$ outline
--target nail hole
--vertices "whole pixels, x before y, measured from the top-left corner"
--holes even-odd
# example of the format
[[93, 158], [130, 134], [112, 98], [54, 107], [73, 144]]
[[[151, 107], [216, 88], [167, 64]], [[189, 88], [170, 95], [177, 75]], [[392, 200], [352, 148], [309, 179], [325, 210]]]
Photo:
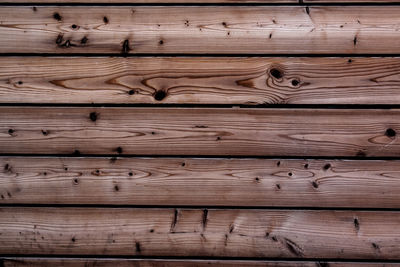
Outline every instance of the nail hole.
[[277, 163], [278, 168], [280, 166], [281, 162], [279, 160]]
[[56, 44], [61, 45], [61, 44], [63, 41], [63, 34], [60, 33], [57, 37], [56, 42]]
[[8, 132], [8, 134], [12, 135], [15, 131], [13, 129], [9, 129]]
[[278, 79], [279, 79], [283, 77], [283, 75], [281, 71], [282, 70], [280, 70], [276, 68], [272, 68], [270, 71], [270, 75], [275, 78]]
[[280, 190], [281, 188], [280, 184], [276, 184], [276, 188]]
[[141, 251], [141, 247], [139, 242], [135, 242], [136, 250], [136, 252], [140, 253]]
[[129, 174], [129, 176], [133, 176], [133, 172], [129, 172], [128, 176]]
[[312, 185], [314, 188], [318, 188], [319, 185], [318, 184], [315, 180], [314, 182], [313, 180]]
[[289, 171], [288, 176], [292, 176], [293, 174], [294, 173], [290, 172]]
[[135, 92], [133, 89], [131, 90], [129, 90], [128, 94], [131, 95], [133, 95]]
[[115, 191], [119, 191], [119, 186], [117, 185], [115, 185], [114, 188]]
[[184, 162], [180, 165], [183, 167], [185, 167], [186, 163]]
[[298, 81], [300, 80], [294, 79], [293, 79], [291, 83], [292, 83], [293, 86], [298, 86], [300, 82]]
[[396, 135], [395, 129], [394, 131], [392, 128], [388, 128], [386, 131], [385, 135], [388, 137], [395, 137]]
[[166, 96], [166, 93], [162, 90], [160, 90], [156, 92], [154, 96], [155, 100], [159, 101], [163, 100]]
[[72, 30], [73, 29], [76, 29], [78, 27], [76, 26], [78, 25], [75, 24], [71, 25]]
[[106, 24], [110, 21], [108, 19], [105, 15], [103, 18], [103, 22]]
[[160, 45], [163, 45], [164, 43], [163, 39], [162, 41], [161, 39], [159, 42]]
[[48, 135], [48, 131], [44, 130], [41, 131], [44, 136], [47, 136]]
[[18, 81], [18, 84], [21, 85], [24, 83], [22, 81]]
[[356, 218], [355, 217], [353, 223], [354, 221], [354, 225], [357, 231], [360, 229], [360, 224], [358, 219]]
[[73, 184], [76, 185], [78, 185], [79, 181], [78, 178], [74, 178], [73, 180]]
[[332, 165], [328, 163], [326, 164], [325, 164], [323, 168], [325, 171], [329, 169], [331, 166]]
[[129, 40], [127, 39], [125, 40], [124, 41], [122, 47], [122, 54], [128, 54], [130, 50]]
[[94, 122], [97, 120], [98, 114], [95, 112], [91, 112], [90, 115], [90, 120]]
[[82, 44], [86, 44], [88, 42], [88, 38], [85, 36], [81, 39], [80, 43]]
[[118, 154], [121, 154], [123, 151], [124, 150], [120, 147], [116, 147], [118, 148], [116, 150]]
[[53, 14], [53, 18], [58, 21], [61, 21], [62, 19], [61, 15], [60, 14], [56, 12], [56, 13]]
[[308, 169], [309, 165], [310, 164], [305, 164], [304, 167], [304, 169]]

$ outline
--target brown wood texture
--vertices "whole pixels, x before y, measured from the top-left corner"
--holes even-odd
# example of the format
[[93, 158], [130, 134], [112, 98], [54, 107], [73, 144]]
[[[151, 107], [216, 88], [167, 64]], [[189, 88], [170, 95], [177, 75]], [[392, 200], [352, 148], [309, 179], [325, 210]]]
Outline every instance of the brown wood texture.
[[199, 159], [177, 158], [54, 158], [0, 157], [0, 204], [67, 204], [152, 205], [233, 206], [255, 206], [318, 207], [382, 208], [400, 208], [400, 161], [362, 160], [313, 160], [237, 159]]
[[213, 53], [230, 54], [234, 53], [277, 54], [348, 54], [369, 53], [378, 54], [399, 53], [398, 37], [400, 21], [400, 6], [394, 6], [315, 6], [307, 7], [290, 6], [167, 6], [105, 7], [92, 6], [89, 13], [87, 7], [49, 6], [34, 7], [30, 6], [6, 7], [0, 9], [1, 26], [0, 53], [119, 53], [123, 54], [150, 53], [164, 54], [171, 53], [184, 53], [207, 54]]
[[[269, 4], [285, 4], [290, 3], [292, 4], [301, 3], [300, 0], [189, 0], [191, 1], [183, 0], [113, 0], [112, 4], [122, 3], [131, 4], [152, 4], [150, 3], [167, 4], [173, 3], [180, 4], [194, 3], [205, 4], [209, 3], [212, 4], [219, 4], [239, 3], [246, 4], [250, 3]], [[101, 3], [110, 4], [110, 1], [104, 0], [0, 0], [0, 4], [4, 4], [25, 3], [27, 4], [32, 3], [34, 4], [39, 3], [51, 3], [55, 4], [76, 3], [84, 3], [96, 5], [96, 4]], [[355, 3], [359, 4], [368, 3], [399, 3], [399, 0], [302, 0], [302, 2], [306, 4], [333, 3], [339, 4], [346, 3]]]
[[131, 103], [208, 104], [242, 104], [246, 105], [261, 104], [400, 104], [400, 58], [248, 58], [226, 58], [194, 57], [190, 58], [158, 57], [121, 58], [45, 57], [1, 57], [0, 62], [0, 103], [109, 103], [113, 104], [120, 103], [127, 104]]
[[327, 3], [344, 4], [353, 3], [357, 4], [374, 3], [380, 4], [383, 3], [399, 3], [400, 1], [398, 0], [302, 0], [303, 3], [308, 4], [314, 4]]
[[109, 255], [178, 256], [261, 257], [314, 258], [389, 259], [399, 260], [400, 212], [336, 211], [282, 210], [248, 210], [154, 209], [90, 208], [31, 208], [11, 207], [0, 209], [0, 224], [2, 231], [0, 237], [0, 254], [34, 254]]
[[39, 267], [52, 267], [56, 266], [65, 267], [89, 267], [93, 266], [100, 267], [110, 266], [127, 267], [200, 267], [213, 266], [230, 267], [234, 266], [247, 267], [257, 266], [270, 267], [318, 267], [322, 266], [337, 267], [350, 267], [354, 266], [373, 267], [396, 267], [400, 266], [400, 263], [379, 263], [351, 262], [299, 261], [272, 261], [250, 260], [192, 260], [188, 259], [182, 260], [154, 259], [141, 259], [97, 258], [92, 259], [78, 258], [30, 258], [10, 257], [1, 259], [4, 267], [18, 267], [22, 266]]
[[361, 157], [398, 156], [400, 147], [396, 133], [400, 127], [399, 120], [400, 110], [396, 109], [389, 110], [365, 109], [352, 110], [346, 109], [264, 109], [166, 108], [103, 108], [61, 107], [0, 107], [0, 150], [4, 153], [47, 154], [99, 154], [116, 155], [120, 154], [139, 155], [211, 155], [228, 156], [232, 155], [275, 156], [356, 156]]
[[[113, 1], [105, 0], [0, 0], [0, 4], [11, 4], [20, 3], [31, 4], [29, 3], [36, 4], [44, 3], [55, 4], [78, 3], [83, 3], [95, 5], [100, 3], [103, 4], [116, 4], [120, 3], [129, 4], [172, 4], [170, 3], [181, 4], [193, 3], [204, 4], [224, 4], [235, 3], [246, 4], [251, 3], [270, 4], [289, 3], [294, 4], [300, 2], [297, 0], [188, 0], [127, 0], [111, 0]], [[380, 2], [383, 0], [378, 0], [376, 1]]]

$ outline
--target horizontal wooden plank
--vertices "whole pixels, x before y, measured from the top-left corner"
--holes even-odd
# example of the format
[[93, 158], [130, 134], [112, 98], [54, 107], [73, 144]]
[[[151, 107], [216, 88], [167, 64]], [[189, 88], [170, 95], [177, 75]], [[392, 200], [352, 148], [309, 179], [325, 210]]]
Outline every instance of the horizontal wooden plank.
[[[288, 3], [299, 3], [299, 0], [189, 0], [191, 1], [183, 0], [113, 0], [112, 4], [122, 3], [131, 4], [149, 4], [153, 3], [158, 4], [156, 3], [163, 4], [169, 4], [173, 3], [178, 4], [197, 3], [202, 4], [210, 4], [219, 3], [223, 4], [236, 3], [241, 3], [245, 4], [250, 3], [271, 4]], [[109, 4], [112, 2], [105, 0], [0, 0], [0, 3], [4, 4], [11, 3], [9, 4], [20, 3], [28, 4], [30, 3], [34, 4], [43, 3], [65, 4], [70, 3], [86, 3], [95, 5], [101, 3]], [[376, 1], [382, 1], [378, 0]]]
[[12, 258], [5, 258], [1, 259], [4, 267], [17, 267], [21, 266], [40, 267], [51, 267], [55, 266], [66, 267], [84, 267], [91, 266], [102, 267], [106, 266], [133, 267], [131, 266], [140, 267], [197, 267], [214, 266], [229, 267], [234, 266], [249, 267], [253, 266], [274, 267], [317, 267], [321, 266], [340, 267], [362, 266], [365, 267], [394, 267], [400, 266], [400, 263], [387, 263], [345, 262], [317, 261], [274, 261], [252, 260], [192, 260], [188, 259], [182, 260], [154, 259], [131, 259], [109, 258], [39, 258], [14, 257]]
[[330, 54], [351, 53], [372, 53], [377, 54], [400, 53], [398, 42], [398, 33], [400, 22], [400, 6], [329, 6], [315, 6], [309, 7], [287, 6], [175, 6], [99, 7], [91, 7], [87, 13], [87, 7], [77, 6], [40, 7], [22, 6], [0, 8], [1, 25], [0, 30], [0, 53], [119, 53], [123, 54], [148, 53], [166, 54], [171, 53], [219, 53], [224, 54], [241, 53], [264, 54], [288, 53], [305, 54], [326, 53]]
[[208, 57], [176, 58], [170, 57], [110, 58], [16, 57], [1, 57], [0, 62], [0, 103], [125, 103], [216, 104], [396, 104], [400, 104], [400, 58], [212, 58]]
[[400, 146], [396, 133], [400, 127], [399, 119], [400, 109], [385, 110], [367, 109], [352, 110], [346, 109], [234, 109], [196, 108], [123, 108], [41, 107], [0, 107], [0, 152], [5, 153], [52, 154], [101, 154], [158, 155], [211, 155], [298, 156], [371, 156], [399, 156]]
[[277, 210], [249, 210], [151, 209], [95, 208], [33, 208], [11, 207], [0, 209], [0, 253], [4, 254], [105, 255], [181, 256], [258, 257], [308, 258], [373, 259], [399, 259], [400, 212], [337, 211]]
[[[270, 4], [289, 3], [293, 4], [300, 3], [300, 0], [189, 0], [191, 1], [183, 0], [113, 0], [112, 4], [120, 3], [135, 4], [145, 4], [150, 3], [169, 4], [174, 3], [178, 4], [197, 3], [201, 4], [214, 3], [220, 3], [224, 4], [235, 3], [244, 3], [242, 4], [251, 3]], [[91, 4], [104, 3], [110, 4], [110, 1], [104, 0], [0, 0], [0, 3], [4, 4], [11, 3], [9, 4], [18, 3], [34, 3], [32, 4], [41, 3], [52, 3], [56, 4], [63, 3], [61, 4], [70, 3], [87, 3]], [[399, 3], [399, 0], [302, 0], [303, 3], [308, 3], [312, 4], [317, 3], [357, 3]]]
[[0, 157], [0, 203], [7, 204], [95, 204], [118, 205], [154, 205], [235, 206], [326, 207], [377, 208], [400, 208], [400, 161], [387, 161], [365, 160], [360, 161], [340, 160], [289, 160], [257, 159], [199, 159], [177, 158], [50, 158]]
[[376, 4], [385, 3], [399, 3], [400, 1], [398, 0], [301, 0], [304, 2], [302, 3], [311, 4], [329, 3], [333, 3], [337, 4], [342, 3], [348, 4], [346, 3], [355, 3], [359, 4], [372, 3], [378, 3]]

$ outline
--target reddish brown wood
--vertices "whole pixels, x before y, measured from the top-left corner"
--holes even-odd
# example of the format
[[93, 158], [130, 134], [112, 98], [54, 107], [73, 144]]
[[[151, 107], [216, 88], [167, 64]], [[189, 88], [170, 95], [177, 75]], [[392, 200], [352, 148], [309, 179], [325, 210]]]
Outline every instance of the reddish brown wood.
[[[0, 57], [0, 103], [57, 103], [70, 104], [74, 103], [145, 104], [242, 104], [246, 105], [263, 104], [400, 104], [400, 99], [400, 58], [329, 58], [325, 57], [299, 58], [275, 57], [271, 58], [181, 57], [138, 57], [133, 58], [75, 57]], [[166, 97], [161, 99], [157, 92], [165, 92]]]
[[236, 206], [323, 207], [384, 208], [400, 208], [400, 161], [360, 160], [296, 160], [274, 159], [202, 159], [180, 158], [94, 158], [0, 157], [0, 204], [65, 204], [150, 205]]
[[38, 7], [26, 6], [1, 7], [2, 28], [0, 26], [0, 53], [106, 53], [131, 54], [144, 53], [161, 54], [176, 53], [183, 54], [187, 53], [204, 54], [216, 53], [221, 54], [356, 54], [362, 53], [383, 54], [399, 54], [398, 35], [400, 6], [394, 6], [315, 6], [187, 6], [137, 6], [133, 7], [113, 6], [90, 7], [90, 13], [85, 6], [42, 6]]
[[0, 254], [11, 254], [130, 255], [155, 256], [185, 256], [254, 257], [315, 258], [388, 259], [399, 260], [400, 213], [396, 212], [277, 210], [252, 210], [152, 209], [104, 208], [26, 208], [11, 207], [0, 209], [0, 224], [2, 231], [0, 237]]
[[368, 109], [364, 110], [340, 109], [266, 109], [170, 108], [87, 108], [77, 107], [71, 108], [57, 107], [0, 107], [0, 149], [3, 153], [54, 154], [80, 154], [179, 155], [211, 155], [300, 156], [354, 156], [363, 157], [398, 156], [400, 149], [397, 134], [400, 128], [399, 120], [400, 110], [396, 109], [386, 110]]

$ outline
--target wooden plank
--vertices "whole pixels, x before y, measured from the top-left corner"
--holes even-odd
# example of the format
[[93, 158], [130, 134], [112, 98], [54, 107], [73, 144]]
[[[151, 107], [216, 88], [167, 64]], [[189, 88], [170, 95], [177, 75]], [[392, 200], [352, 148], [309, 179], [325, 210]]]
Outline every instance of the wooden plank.
[[[219, 58], [201, 57], [177, 58], [171, 57], [107, 58], [23, 57], [1, 57], [0, 62], [0, 103], [96, 103], [127, 104], [131, 103], [208, 104], [242, 104], [246, 105], [259, 104], [400, 104], [400, 58]], [[168, 96], [164, 98], [156, 92], [163, 92]]]
[[362, 266], [365, 267], [395, 267], [400, 266], [399, 263], [382, 263], [374, 262], [370, 263], [362, 262], [338, 262], [316, 261], [273, 261], [251, 260], [193, 260], [189, 259], [179, 260], [157, 259], [131, 259], [109, 258], [40, 258], [15, 257], [11, 258], [3, 258], [3, 267], [18, 267], [22, 266], [39, 267], [51, 267], [55, 266], [66, 267], [83, 267], [92, 266], [101, 267], [108, 266], [131, 267], [133, 266], [138, 267], [202, 267], [211, 266], [230, 267], [234, 266], [247, 267], [255, 266], [272, 267], [317, 267], [321, 266], [340, 267]]
[[[169, 4], [173, 3], [178, 4], [197, 3], [202, 4], [210, 4], [219, 3], [223, 4], [236, 3], [241, 3], [245, 4], [250, 3], [273, 4], [286, 3], [290, 3], [294, 4], [300, 2], [297, 0], [189, 0], [191, 1], [183, 0], [113, 0], [112, 4], [122, 3], [131, 4], [149, 4], [153, 3], [158, 4], [156, 3], [163, 4]], [[91, 4], [95, 5], [99, 3], [110, 4], [110, 1], [104, 0], [0, 0], [0, 3], [4, 4], [11, 3], [9, 4], [20, 3], [27, 4], [31, 3], [34, 4], [43, 3], [56, 4], [79, 3], [84, 3]]]
[[371, 3], [378, 3], [376, 4], [385, 3], [399, 3], [400, 1], [398, 0], [303, 0], [303, 3], [310, 4], [330, 3], [340, 4], [341, 3], [346, 3], [344, 4], [351, 3], [356, 3], [360, 4]]
[[389, 110], [363, 109], [354, 110], [344, 109], [273, 109], [157, 108], [117, 108], [49, 107], [0, 107], [0, 152], [5, 153], [52, 154], [92, 154], [167, 155], [212, 155], [227, 156], [231, 155], [278, 156], [358, 156], [362, 157], [399, 156], [400, 146], [396, 133], [400, 127], [399, 119], [400, 109]]
[[37, 7], [26, 6], [6, 7], [0, 9], [1, 22], [0, 33], [0, 53], [120, 53], [124, 54], [149, 53], [165, 54], [170, 53], [191, 53], [202, 54], [213, 53], [230, 54], [234, 53], [271, 54], [282, 53], [311, 54], [372, 53], [377, 54], [400, 53], [398, 42], [398, 33], [400, 22], [400, 6], [392, 6], [318, 6], [307, 7], [293, 6], [175, 6], [97, 7], [91, 7], [88, 13], [86, 7], [79, 6]]
[[0, 195], [0, 203], [7, 204], [94, 204], [117, 205], [180, 205], [205, 206], [316, 207], [383, 208], [400, 208], [400, 161], [387, 161], [365, 160], [360, 161], [340, 160], [294, 160], [252, 159], [199, 159], [177, 158], [52, 158], [0, 157]]
[[4, 254], [91, 255], [190, 256], [203, 257], [207, 256], [232, 257], [335, 258], [399, 260], [400, 212], [336, 211], [280, 210], [249, 210], [154, 209], [102, 208], [34, 208], [10, 207], [0, 209], [0, 224], [2, 231], [0, 237], [0, 253]]

